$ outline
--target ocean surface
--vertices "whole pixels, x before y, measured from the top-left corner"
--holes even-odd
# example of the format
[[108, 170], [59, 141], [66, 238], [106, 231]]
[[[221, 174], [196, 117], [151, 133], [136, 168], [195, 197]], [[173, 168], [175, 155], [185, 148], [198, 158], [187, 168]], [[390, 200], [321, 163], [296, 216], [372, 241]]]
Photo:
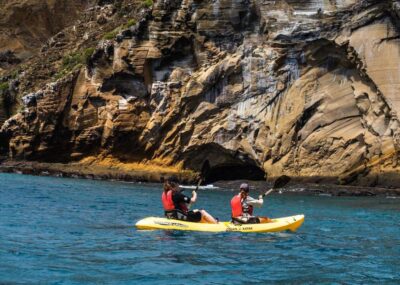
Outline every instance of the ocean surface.
[[[311, 196], [276, 194], [267, 197], [263, 209], [257, 209], [257, 214], [278, 217], [304, 213], [306, 217], [305, 224], [295, 233], [262, 234], [149, 231], [137, 231], [134, 226], [136, 221], [147, 216], [161, 216], [162, 212], [160, 199], [161, 185], [139, 184], [5, 174], [0, 174], [0, 284], [241, 284], [400, 284], [400, 199], [381, 197], [374, 198]], [[206, 209], [221, 220], [229, 219], [229, 202], [234, 192], [228, 190], [200, 190], [197, 207]]]

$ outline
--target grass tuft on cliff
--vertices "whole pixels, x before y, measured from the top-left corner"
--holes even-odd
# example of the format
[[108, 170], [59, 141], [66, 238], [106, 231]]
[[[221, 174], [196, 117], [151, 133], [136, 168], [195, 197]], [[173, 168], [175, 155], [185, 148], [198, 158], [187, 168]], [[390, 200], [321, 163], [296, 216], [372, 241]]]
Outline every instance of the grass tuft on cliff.
[[3, 82], [1, 83], [0, 84], [0, 95], [4, 94], [5, 92], [5, 91], [9, 90], [9, 83], [7, 82]]
[[138, 22], [134, 19], [129, 19], [125, 24], [121, 25], [113, 30], [104, 34], [103, 39], [108, 40], [112, 40], [123, 30], [125, 30], [136, 24]]
[[86, 48], [83, 53], [83, 55], [82, 53], [84, 63], [87, 63], [90, 58], [93, 54], [95, 50], [95, 48], [91, 47], [87, 48]]
[[143, 6], [148, 8], [152, 6], [153, 5], [153, 1], [151, 0], [143, 0], [142, 5], [143, 3]]
[[115, 30], [109, 32], [105, 34], [104, 33], [103, 39], [108, 40], [112, 40], [116, 37], [119, 32], [119, 31], [118, 27], [117, 29], [113, 29]]
[[132, 26], [136, 24], [136, 20], [135, 19], [131, 19], [129, 20], [128, 20], [126, 24], [123, 25], [123, 28], [126, 29], [127, 29]]

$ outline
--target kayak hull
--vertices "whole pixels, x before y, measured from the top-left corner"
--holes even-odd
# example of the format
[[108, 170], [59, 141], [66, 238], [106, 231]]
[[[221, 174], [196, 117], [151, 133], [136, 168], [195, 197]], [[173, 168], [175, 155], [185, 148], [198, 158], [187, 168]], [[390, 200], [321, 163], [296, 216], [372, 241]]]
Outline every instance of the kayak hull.
[[272, 219], [272, 222], [259, 224], [248, 224], [236, 225], [229, 222], [220, 222], [217, 224], [197, 223], [171, 219], [156, 217], [148, 217], [141, 220], [136, 223], [136, 228], [143, 230], [177, 230], [190, 231], [213, 232], [252, 232], [261, 233], [266, 232], [295, 231], [301, 226], [304, 221], [304, 215], [296, 215], [288, 217]]

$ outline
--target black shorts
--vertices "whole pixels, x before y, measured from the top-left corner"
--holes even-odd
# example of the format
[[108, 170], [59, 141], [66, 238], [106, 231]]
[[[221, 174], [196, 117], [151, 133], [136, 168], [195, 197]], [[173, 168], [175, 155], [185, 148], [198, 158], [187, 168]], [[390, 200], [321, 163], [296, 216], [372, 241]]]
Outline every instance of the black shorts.
[[232, 222], [235, 224], [258, 224], [260, 223], [260, 219], [257, 217], [251, 217], [246, 220], [243, 220], [239, 218], [232, 218]]
[[192, 222], [200, 222], [202, 217], [201, 212], [199, 211], [189, 211], [187, 214], [187, 221]]
[[199, 211], [189, 211], [186, 213], [181, 212], [183, 211], [178, 210], [175, 210], [171, 211], [165, 212], [165, 216], [170, 219], [176, 219], [191, 222], [200, 222], [202, 217], [201, 212]]

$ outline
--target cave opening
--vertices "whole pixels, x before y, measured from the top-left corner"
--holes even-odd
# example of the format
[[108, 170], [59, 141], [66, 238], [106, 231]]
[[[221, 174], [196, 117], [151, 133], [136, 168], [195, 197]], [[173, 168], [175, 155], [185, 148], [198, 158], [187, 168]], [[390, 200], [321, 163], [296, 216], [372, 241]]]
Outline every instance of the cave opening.
[[9, 140], [10, 140], [9, 136], [2, 132], [0, 132], [0, 162], [8, 156]]
[[265, 180], [265, 172], [259, 167], [255, 165], [250, 164], [236, 163], [238, 164], [233, 163], [221, 164], [211, 167], [209, 162], [207, 159], [203, 164], [201, 172], [205, 183], [210, 183], [222, 180]]

